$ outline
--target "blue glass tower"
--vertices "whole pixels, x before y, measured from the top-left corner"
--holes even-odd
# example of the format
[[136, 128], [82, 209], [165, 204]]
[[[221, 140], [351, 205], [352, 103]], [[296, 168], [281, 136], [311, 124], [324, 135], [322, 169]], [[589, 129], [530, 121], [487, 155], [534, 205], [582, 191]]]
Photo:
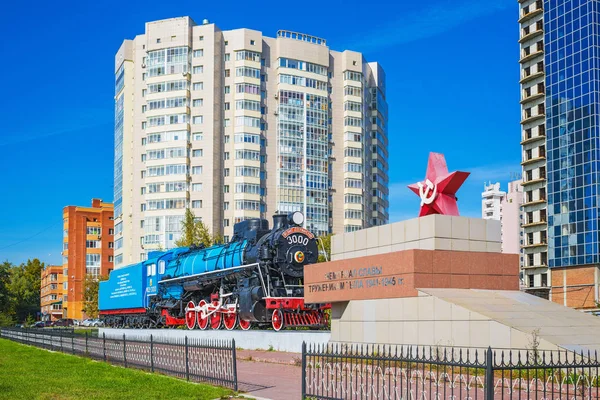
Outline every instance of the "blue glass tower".
[[599, 16], [600, 2], [596, 0], [544, 0], [544, 49], [546, 79], [546, 142], [548, 225], [548, 262], [550, 268], [588, 265], [600, 262], [598, 235], [598, 173], [600, 169], [600, 89]]

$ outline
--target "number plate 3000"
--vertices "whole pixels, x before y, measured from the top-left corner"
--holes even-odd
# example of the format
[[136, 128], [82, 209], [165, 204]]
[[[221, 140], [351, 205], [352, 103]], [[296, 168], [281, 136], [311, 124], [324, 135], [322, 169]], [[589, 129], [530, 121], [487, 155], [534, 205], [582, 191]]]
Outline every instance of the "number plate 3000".
[[290, 245], [294, 244], [298, 244], [306, 246], [309, 242], [309, 238], [301, 234], [294, 234], [286, 237], [287, 240]]

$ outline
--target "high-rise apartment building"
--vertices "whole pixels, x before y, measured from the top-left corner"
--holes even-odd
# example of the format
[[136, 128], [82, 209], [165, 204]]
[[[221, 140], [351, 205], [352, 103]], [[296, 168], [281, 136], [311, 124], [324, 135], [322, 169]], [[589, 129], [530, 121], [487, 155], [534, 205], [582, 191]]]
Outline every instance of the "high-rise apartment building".
[[113, 205], [93, 198], [91, 207], [71, 206], [63, 207], [63, 278], [62, 283], [63, 300], [62, 305], [64, 318], [83, 319], [84, 283], [86, 276], [96, 277], [107, 276], [113, 268], [114, 229], [113, 210]]
[[542, 0], [525, 0], [520, 3], [520, 17], [519, 21], [521, 32], [519, 41], [521, 49], [520, 63], [521, 67], [521, 98], [522, 116], [521, 121], [522, 133], [521, 138], [523, 178], [523, 211], [524, 215], [523, 232], [523, 272], [526, 291], [549, 299], [548, 260], [547, 235], [548, 237], [546, 191], [546, 130], [545, 87], [544, 16]]
[[41, 321], [54, 321], [61, 318], [63, 314], [62, 304], [63, 304], [63, 266], [46, 266], [41, 272], [40, 300], [41, 310]]
[[384, 71], [378, 63], [366, 61], [360, 52], [331, 50], [324, 39], [295, 32], [279, 31], [275, 38], [263, 36], [262, 32], [246, 29], [223, 31], [206, 20], [198, 26], [189, 16], [146, 23], [144, 34], [124, 41], [115, 58], [115, 268], [143, 259], [149, 250], [173, 248], [181, 233], [181, 223], [187, 206], [215, 233], [231, 238], [234, 223], [250, 218], [267, 217], [276, 212], [302, 211], [305, 215], [305, 227], [318, 234], [351, 231], [388, 222], [387, 106]]
[[500, 183], [498, 182], [493, 184], [491, 183], [484, 185], [484, 190], [482, 193], [482, 218], [485, 219], [501, 220], [501, 202], [506, 193], [500, 190]]
[[559, 1], [555, 0], [525, 0], [520, 3], [522, 87], [523, 121], [523, 181], [526, 222], [523, 226], [525, 238], [525, 270], [529, 285], [535, 293], [549, 292], [551, 300], [565, 305], [585, 309], [594, 309], [599, 299], [598, 287], [600, 254], [598, 234], [598, 209], [597, 196], [599, 189], [598, 173], [600, 153], [599, 104], [598, 92], [600, 85], [598, 42], [600, 4], [594, 0]]

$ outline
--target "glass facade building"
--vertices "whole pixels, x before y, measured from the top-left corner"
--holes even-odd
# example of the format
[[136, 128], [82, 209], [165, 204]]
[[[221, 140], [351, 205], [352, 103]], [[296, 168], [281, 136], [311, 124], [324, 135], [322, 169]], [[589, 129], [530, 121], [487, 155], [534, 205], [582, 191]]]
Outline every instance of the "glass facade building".
[[544, 2], [544, 30], [546, 77], [547, 184], [548, 196], [548, 237], [549, 268], [599, 263], [598, 231], [598, 175], [600, 164], [599, 100], [600, 80], [598, 14], [600, 6], [599, 1], [583, 0], [566, 1], [548, 0]]

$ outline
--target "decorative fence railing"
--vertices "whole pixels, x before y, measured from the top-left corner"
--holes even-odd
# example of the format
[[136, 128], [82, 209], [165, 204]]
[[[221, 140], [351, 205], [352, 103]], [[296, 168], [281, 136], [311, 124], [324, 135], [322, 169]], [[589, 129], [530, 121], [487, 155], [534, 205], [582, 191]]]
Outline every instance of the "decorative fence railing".
[[599, 361], [596, 354], [559, 351], [527, 350], [503, 350], [464, 348], [455, 348], [367, 345], [353, 345], [337, 343], [325, 345], [303, 345], [302, 356], [302, 398], [334, 400], [343, 399], [395, 400], [414, 399], [450, 399], [454, 400], [529, 399], [600, 399]]
[[87, 334], [82, 335], [67, 331], [38, 329], [0, 328], [0, 337], [35, 346], [62, 352], [85, 356], [98, 360], [129, 367], [133, 367], [155, 372], [155, 371], [185, 379], [200, 382], [205, 382], [238, 390], [235, 341], [207, 340], [188, 338], [176, 338], [157, 341], [151, 335], [149, 340], [127, 338], [124, 334], [122, 340], [110, 339], [103, 335], [97, 338]]

